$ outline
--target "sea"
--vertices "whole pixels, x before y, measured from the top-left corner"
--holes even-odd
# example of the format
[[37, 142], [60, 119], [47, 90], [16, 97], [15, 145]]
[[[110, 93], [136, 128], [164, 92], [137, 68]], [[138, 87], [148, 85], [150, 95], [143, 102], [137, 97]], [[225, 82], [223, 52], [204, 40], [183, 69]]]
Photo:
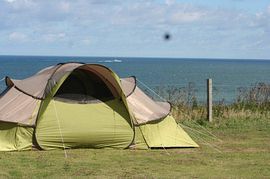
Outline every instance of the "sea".
[[156, 90], [161, 88], [172, 87], [179, 89], [188, 89], [191, 87], [197, 100], [202, 103], [206, 102], [207, 96], [207, 79], [211, 78], [213, 83], [213, 98], [214, 102], [233, 103], [239, 94], [239, 88], [249, 88], [260, 82], [270, 84], [270, 60], [231, 59], [217, 59], [195, 58], [144, 58], [122, 57], [91, 57], [39, 56], [0, 56], [0, 92], [6, 88], [4, 80], [2, 80], [6, 75], [14, 79], [24, 79], [34, 74], [43, 68], [65, 62], [78, 62], [100, 64], [104, 65], [110, 68], [114, 71], [121, 77], [136, 76], [140, 85], [153, 92], [153, 93], [161, 98], [165, 97], [158, 93]]

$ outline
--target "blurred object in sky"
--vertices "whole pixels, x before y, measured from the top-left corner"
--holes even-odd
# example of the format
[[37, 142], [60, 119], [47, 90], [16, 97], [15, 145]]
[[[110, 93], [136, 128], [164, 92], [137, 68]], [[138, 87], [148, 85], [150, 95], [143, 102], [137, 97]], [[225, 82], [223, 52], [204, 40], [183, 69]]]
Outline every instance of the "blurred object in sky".
[[164, 39], [165, 41], [169, 41], [171, 38], [171, 34], [167, 32], [164, 34]]

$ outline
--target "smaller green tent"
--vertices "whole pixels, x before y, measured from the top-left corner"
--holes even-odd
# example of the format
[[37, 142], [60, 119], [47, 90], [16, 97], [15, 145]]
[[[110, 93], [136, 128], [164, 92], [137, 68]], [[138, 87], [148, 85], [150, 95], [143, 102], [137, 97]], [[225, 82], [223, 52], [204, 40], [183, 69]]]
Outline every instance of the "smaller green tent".
[[31, 77], [21, 80], [17, 80], [6, 77], [7, 89], [0, 95], [0, 151], [10, 151], [38, 149], [43, 150], [70, 148], [117, 148], [121, 149], [130, 148], [142, 149], [153, 148], [186, 147], [199, 147], [176, 122], [170, 114], [171, 107], [169, 103], [154, 101], [149, 97], [137, 86], [135, 77], [132, 77], [120, 79], [112, 70], [104, 66], [96, 64], [68, 63], [63, 63], [46, 68]]

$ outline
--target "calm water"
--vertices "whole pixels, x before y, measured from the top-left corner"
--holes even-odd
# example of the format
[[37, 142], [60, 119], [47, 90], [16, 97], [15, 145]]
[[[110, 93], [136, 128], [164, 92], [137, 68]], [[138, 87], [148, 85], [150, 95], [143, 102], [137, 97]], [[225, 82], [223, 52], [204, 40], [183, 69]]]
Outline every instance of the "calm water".
[[[131, 58], [85, 57], [56, 57], [22, 56], [0, 56], [0, 79], [6, 76], [9, 76], [16, 79], [22, 79], [32, 75], [43, 68], [52, 65], [62, 62], [72, 61], [88, 63], [97, 63], [105, 65], [113, 69], [120, 77], [124, 77], [134, 75], [140, 80], [152, 88], [158, 86], [175, 85], [173, 86], [183, 87], [187, 86], [189, 82], [195, 83], [196, 93], [200, 101], [204, 101], [206, 98], [206, 78], [212, 78], [215, 90], [214, 91], [214, 96], [215, 102], [224, 98], [226, 102], [232, 102], [236, 96], [238, 87], [247, 87], [258, 82], [263, 82], [270, 83], [270, 61], [256, 60], [238, 60], [204, 59], [177, 59], [155, 58]], [[0, 91], [5, 90], [5, 85], [4, 81], [0, 81]]]

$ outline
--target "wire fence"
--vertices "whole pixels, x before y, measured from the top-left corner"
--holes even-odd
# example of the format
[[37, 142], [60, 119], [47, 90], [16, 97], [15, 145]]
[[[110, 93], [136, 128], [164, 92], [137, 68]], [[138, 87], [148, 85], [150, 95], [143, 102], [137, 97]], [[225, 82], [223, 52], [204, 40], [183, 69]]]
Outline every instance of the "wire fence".
[[[193, 83], [195, 82], [168, 84], [156, 84], [146, 83], [138, 79], [139, 82], [137, 84], [141, 89], [153, 99], [158, 101], [162, 101], [166, 100], [172, 103], [182, 104], [190, 106], [193, 105], [206, 105], [207, 101], [207, 85], [206, 80], [202, 83]], [[240, 101], [238, 100], [255, 100], [256, 102], [261, 101], [266, 102], [270, 101], [270, 84], [268, 83], [259, 82], [254, 84], [244, 86], [228, 84], [215, 84], [215, 81], [213, 81], [213, 104], [230, 104], [235, 103]], [[6, 89], [5, 78], [0, 78], [0, 94]]]
[[[239, 86], [228, 84], [216, 84], [213, 80], [213, 104], [223, 104], [225, 105], [239, 102], [239, 100], [251, 100], [262, 101], [266, 102], [270, 101], [270, 84], [266, 83], [262, 83], [262, 82], [244, 86]], [[189, 106], [192, 105], [206, 105], [207, 101], [207, 84], [198, 84], [191, 82], [185, 84], [173, 84], [168, 85], [158, 84], [151, 84], [147, 86], [157, 94], [171, 103], [182, 104]], [[146, 93], [150, 96], [155, 100], [160, 101], [160, 98], [143, 85], [139, 83], [137, 85]]]

